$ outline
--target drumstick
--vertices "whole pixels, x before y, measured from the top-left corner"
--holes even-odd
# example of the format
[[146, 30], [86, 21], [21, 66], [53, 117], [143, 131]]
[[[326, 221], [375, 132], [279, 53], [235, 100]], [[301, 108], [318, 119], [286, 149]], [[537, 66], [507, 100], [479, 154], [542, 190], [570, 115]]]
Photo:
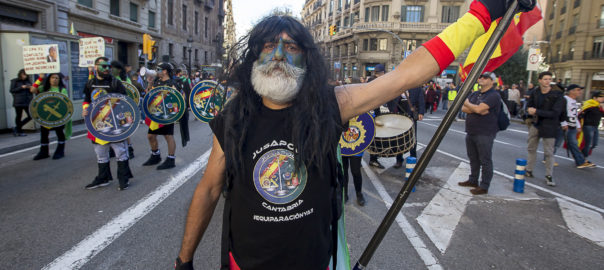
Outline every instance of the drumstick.
[[384, 126], [384, 123], [383, 122], [379, 120], [376, 120], [374, 121], [376, 126]]

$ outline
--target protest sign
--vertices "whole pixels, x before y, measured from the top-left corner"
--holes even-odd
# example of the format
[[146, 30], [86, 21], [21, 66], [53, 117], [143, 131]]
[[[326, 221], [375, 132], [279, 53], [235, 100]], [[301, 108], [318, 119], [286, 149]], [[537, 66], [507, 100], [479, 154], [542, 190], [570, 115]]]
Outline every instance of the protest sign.
[[23, 46], [23, 56], [24, 68], [27, 74], [52, 73], [56, 73], [60, 72], [60, 63], [58, 45], [56, 44], [47, 44], [45, 45]]
[[94, 37], [90, 38], [81, 38], [79, 41], [79, 67], [88, 67], [94, 65], [94, 60], [99, 57], [104, 56], [105, 48], [105, 40], [101, 37]]

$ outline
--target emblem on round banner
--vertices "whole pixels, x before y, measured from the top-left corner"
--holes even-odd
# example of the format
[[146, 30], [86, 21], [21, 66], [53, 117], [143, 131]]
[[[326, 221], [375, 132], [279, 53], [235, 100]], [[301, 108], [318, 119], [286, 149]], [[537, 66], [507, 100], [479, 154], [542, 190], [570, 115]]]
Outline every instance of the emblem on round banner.
[[64, 125], [73, 117], [73, 105], [70, 99], [66, 96], [58, 92], [44, 92], [37, 95], [31, 102], [29, 107], [29, 111], [34, 121], [40, 125], [45, 127], [52, 128]]
[[140, 121], [140, 110], [134, 101], [126, 95], [114, 93], [110, 93], [99, 97], [90, 106], [88, 115], [84, 119], [88, 131], [95, 137], [102, 140], [112, 142], [116, 142], [124, 140], [133, 134], [136, 130]]
[[133, 85], [127, 82], [122, 82], [122, 83], [126, 89], [127, 94], [138, 106], [140, 99], [140, 94], [137, 88]]
[[364, 113], [350, 120], [348, 129], [343, 132], [339, 143], [341, 147], [341, 152], [342, 156], [354, 156], [366, 150], [374, 139], [375, 135], [375, 129], [374, 118], [368, 113]]
[[143, 103], [143, 110], [146, 116], [152, 120], [160, 124], [170, 124], [179, 120], [183, 115], [186, 109], [184, 99], [182, 94], [174, 88], [167, 86], [159, 86], [152, 89], [144, 96]]
[[293, 201], [304, 191], [307, 181], [307, 173], [305, 165], [301, 165], [297, 173], [295, 170], [295, 164], [294, 153], [287, 149], [274, 149], [262, 155], [254, 166], [253, 177], [254, 184], [258, 193], [266, 200], [275, 204], [286, 204]]
[[191, 104], [191, 110], [197, 119], [206, 123], [213, 119], [223, 107], [224, 103], [225, 91], [222, 85], [219, 85], [216, 81], [208, 80], [204, 80], [195, 85], [191, 92], [189, 99], [189, 104]]

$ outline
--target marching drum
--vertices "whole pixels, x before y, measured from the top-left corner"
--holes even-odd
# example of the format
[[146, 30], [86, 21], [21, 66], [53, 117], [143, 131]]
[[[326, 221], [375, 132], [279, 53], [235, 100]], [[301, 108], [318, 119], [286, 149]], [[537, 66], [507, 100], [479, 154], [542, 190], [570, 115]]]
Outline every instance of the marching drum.
[[411, 150], [416, 142], [415, 133], [412, 119], [406, 116], [397, 114], [383, 114], [375, 118], [376, 133], [372, 144], [369, 146], [368, 151], [371, 154], [375, 154], [381, 157], [395, 157], [396, 155], [405, 153]]

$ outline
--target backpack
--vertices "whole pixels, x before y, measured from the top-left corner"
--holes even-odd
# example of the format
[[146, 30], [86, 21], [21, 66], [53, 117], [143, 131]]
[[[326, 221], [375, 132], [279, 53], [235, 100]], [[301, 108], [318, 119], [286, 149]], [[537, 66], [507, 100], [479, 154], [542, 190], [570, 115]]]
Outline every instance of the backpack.
[[498, 126], [500, 131], [506, 130], [507, 128], [510, 124], [510, 114], [508, 108], [500, 97], [501, 104], [501, 108], [499, 113], [497, 119]]

